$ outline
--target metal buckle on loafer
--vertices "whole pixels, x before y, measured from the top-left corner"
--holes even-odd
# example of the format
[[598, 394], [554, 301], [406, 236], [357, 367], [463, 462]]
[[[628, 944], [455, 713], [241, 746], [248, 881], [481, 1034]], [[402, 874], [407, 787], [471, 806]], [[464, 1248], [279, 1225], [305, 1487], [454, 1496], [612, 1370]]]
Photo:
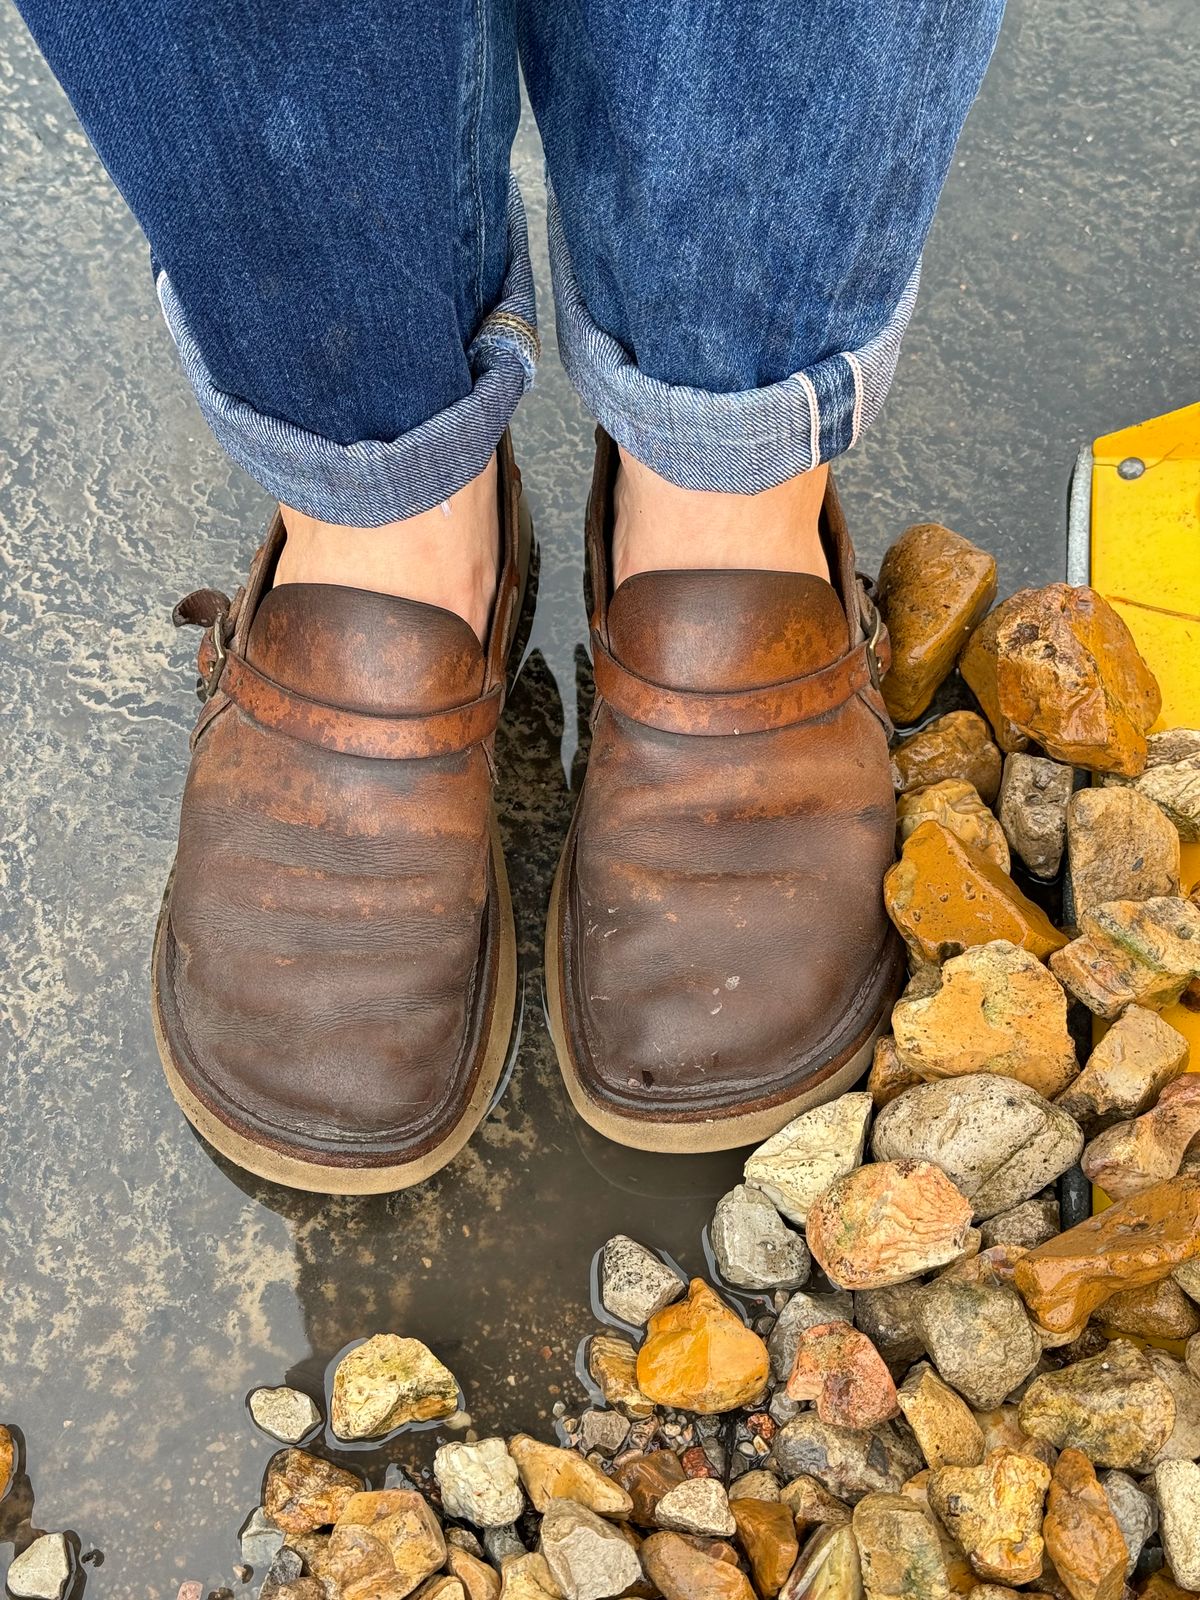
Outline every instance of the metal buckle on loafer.
[[228, 644], [232, 632], [228, 611], [223, 611], [216, 617], [209, 631], [214, 653], [213, 665], [207, 675], [198, 678], [197, 693], [202, 703], [210, 700], [217, 692], [228, 654]]
[[868, 667], [873, 688], [880, 692], [884, 668], [879, 649], [880, 642], [885, 632], [885, 625], [879, 609], [866, 589], [860, 585], [859, 594], [862, 625], [868, 636], [866, 642]]

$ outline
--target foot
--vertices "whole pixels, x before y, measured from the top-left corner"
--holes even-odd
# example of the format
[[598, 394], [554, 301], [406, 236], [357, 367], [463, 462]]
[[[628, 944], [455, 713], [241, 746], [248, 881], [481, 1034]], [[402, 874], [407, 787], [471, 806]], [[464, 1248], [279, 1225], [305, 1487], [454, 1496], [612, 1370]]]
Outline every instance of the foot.
[[660, 477], [623, 450], [613, 496], [612, 575], [614, 589], [640, 572], [686, 569], [706, 570], [757, 569], [811, 574], [829, 579], [829, 566], [820, 531], [820, 515], [829, 473], [826, 464], [757, 494], [714, 493], [681, 488]]
[[[201, 714], [183, 800], [177, 860], [154, 948], [154, 1003], [160, 1050], [171, 1088], [191, 1121], [221, 1153], [260, 1176], [325, 1193], [387, 1192], [421, 1180], [450, 1160], [484, 1116], [506, 1055], [515, 1001], [515, 943], [503, 863], [491, 823], [491, 753], [514, 624], [518, 583], [518, 479], [505, 442], [492, 514], [501, 560], [495, 622], [490, 629], [482, 612], [481, 553], [470, 605], [458, 571], [442, 581], [400, 541], [335, 547], [318, 527], [296, 541], [277, 518], [232, 617], [218, 617], [201, 646], [201, 668], [213, 691]], [[189, 620], [211, 620], [216, 596], [205, 590], [184, 607]]]
[[[678, 521], [669, 540], [643, 520], [620, 523], [637, 480], [602, 438], [589, 516], [589, 554], [596, 600], [592, 634], [597, 695], [590, 765], [557, 879], [546, 951], [551, 1025], [568, 1089], [583, 1118], [609, 1137], [643, 1149], [692, 1151], [728, 1148], [765, 1139], [805, 1107], [836, 1097], [862, 1075], [903, 974], [903, 952], [884, 913], [880, 881], [893, 856], [895, 817], [887, 750], [887, 716], [872, 674], [852, 548], [831, 488], [814, 538], [781, 517], [767, 534], [721, 522]], [[679, 557], [701, 551], [706, 566], [686, 571]], [[621, 560], [609, 583], [610, 550]]]
[[494, 455], [485, 471], [440, 506], [410, 518], [367, 529], [323, 522], [285, 505], [280, 508], [287, 539], [277, 562], [274, 586], [300, 583], [340, 585], [404, 598], [447, 609], [467, 622], [481, 642], [485, 640], [496, 590], [499, 554], [497, 463]]

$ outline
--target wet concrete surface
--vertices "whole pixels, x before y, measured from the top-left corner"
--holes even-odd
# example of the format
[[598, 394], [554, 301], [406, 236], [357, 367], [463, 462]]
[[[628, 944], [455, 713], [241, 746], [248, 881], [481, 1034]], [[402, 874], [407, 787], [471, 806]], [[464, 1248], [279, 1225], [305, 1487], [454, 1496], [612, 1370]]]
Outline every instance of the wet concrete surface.
[[[262, 492], [225, 461], [202, 427], [157, 314], [140, 237], [11, 9], [0, 10], [0, 105], [8, 226], [0, 261], [3, 799], [6, 837], [0, 931], [5, 1063], [0, 1102], [0, 1417], [21, 1431], [23, 1477], [0, 1511], [0, 1574], [34, 1530], [72, 1530], [92, 1597], [172, 1596], [185, 1578], [238, 1593], [236, 1531], [255, 1504], [272, 1444], [251, 1427], [243, 1402], [252, 1386], [291, 1380], [318, 1393], [329, 1357], [354, 1338], [384, 1328], [424, 1337], [457, 1371], [478, 1429], [547, 1428], [555, 1400], [579, 1404], [573, 1357], [589, 1325], [589, 1259], [607, 1235], [625, 1229], [703, 1271], [701, 1228], [738, 1161], [641, 1158], [590, 1136], [568, 1111], [541, 1014], [540, 925], [572, 798], [564, 773], [579, 768], [583, 621], [579, 532], [590, 456], [589, 426], [557, 365], [549, 310], [536, 134], [523, 125], [515, 160], [531, 209], [548, 356], [515, 426], [542, 548], [540, 603], [528, 658], [500, 738], [501, 807], [525, 968], [525, 1023], [516, 1070], [502, 1105], [454, 1166], [422, 1189], [382, 1200], [325, 1200], [258, 1185], [213, 1157], [176, 1112], [160, 1071], [148, 1016], [146, 972], [154, 919], [171, 855], [190, 724], [193, 639], [171, 631], [169, 606], [196, 583], [236, 583], [266, 509]], [[1196, 399], [1200, 16], [1191, 0], [1013, 0], [993, 68], [964, 137], [927, 254], [923, 292], [889, 407], [840, 475], [866, 565], [909, 520], [935, 516], [996, 551], [1005, 589], [1062, 575], [1066, 479], [1081, 440]], [[396, 1460], [419, 1460], [431, 1441], [423, 1434], [394, 1447]]]

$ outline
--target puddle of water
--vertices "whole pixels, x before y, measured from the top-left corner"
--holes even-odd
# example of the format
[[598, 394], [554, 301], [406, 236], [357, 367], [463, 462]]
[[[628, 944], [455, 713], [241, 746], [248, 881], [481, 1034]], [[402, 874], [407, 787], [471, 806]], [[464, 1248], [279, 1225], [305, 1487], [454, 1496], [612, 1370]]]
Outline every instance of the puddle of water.
[[[580, 1339], [595, 1326], [587, 1264], [609, 1235], [624, 1231], [666, 1252], [685, 1274], [706, 1273], [704, 1230], [717, 1197], [738, 1178], [740, 1156], [665, 1159], [613, 1147], [577, 1121], [561, 1087], [540, 1007], [542, 919], [586, 744], [587, 674], [579, 540], [589, 467], [589, 427], [554, 361], [536, 136], [524, 125], [514, 158], [529, 201], [548, 358], [515, 428], [542, 549], [538, 616], [499, 744], [500, 808], [518, 916], [526, 1005], [506, 1089], [478, 1136], [453, 1166], [421, 1189], [392, 1197], [329, 1200], [270, 1189], [213, 1158], [182, 1121], [162, 1079], [148, 1018], [145, 976], [154, 916], [170, 858], [191, 713], [189, 647], [169, 629], [169, 605], [199, 582], [236, 582], [263, 511], [262, 498], [205, 435], [158, 323], [140, 239], [8, 7], [0, 16], [7, 75], [0, 83], [21, 224], [0, 265], [4, 405], [15, 462], [0, 477], [5, 625], [0, 665], [6, 707], [4, 899], [0, 906], [6, 1064], [0, 1110], [0, 1417], [20, 1430], [20, 1477], [0, 1509], [0, 1573], [31, 1531], [70, 1529], [89, 1600], [170, 1600], [186, 1578], [239, 1595], [237, 1539], [277, 1444], [252, 1428], [243, 1399], [252, 1387], [290, 1382], [320, 1399], [331, 1359], [377, 1329], [424, 1338], [458, 1375], [475, 1430], [551, 1433], [556, 1403], [577, 1411], [585, 1395], [573, 1372]], [[925, 287], [892, 399], [873, 435], [840, 474], [866, 566], [909, 520], [934, 515], [997, 552], [1005, 589], [1061, 576], [1064, 484], [1079, 440], [1190, 399], [1191, 306], [1172, 265], [1191, 229], [1189, 157], [1200, 123], [1184, 50], [1163, 51], [1162, 39], [1197, 38], [1192, 0], [1132, 8], [1118, 34], [1103, 26], [1098, 0], [1010, 0], [1010, 18], [927, 253]], [[438, 1435], [425, 1432], [354, 1458], [373, 1476], [423, 1468]], [[1151, 191], [1112, 180], [1131, 171], [1156, 173]]]

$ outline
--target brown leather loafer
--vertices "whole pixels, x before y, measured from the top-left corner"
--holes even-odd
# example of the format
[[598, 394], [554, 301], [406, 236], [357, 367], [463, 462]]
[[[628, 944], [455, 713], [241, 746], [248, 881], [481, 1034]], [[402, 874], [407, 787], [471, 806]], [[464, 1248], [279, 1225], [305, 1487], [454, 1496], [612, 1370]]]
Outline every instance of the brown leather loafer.
[[506, 1060], [516, 997], [515, 937], [506, 876], [492, 809], [492, 752], [530, 542], [508, 439], [499, 451], [503, 561], [487, 649], [463, 620], [437, 607], [326, 584], [270, 587], [285, 533], [277, 517], [233, 605], [210, 589], [181, 602], [175, 620], [208, 626], [199, 657], [205, 700], [193, 737], [193, 757], [183, 797], [178, 852], [158, 925], [153, 961], [153, 1009], [159, 1048], [170, 1087], [191, 1122], [219, 1152], [260, 1177], [324, 1193], [383, 1193], [421, 1181], [452, 1158], [484, 1117]]
[[821, 516], [834, 586], [813, 576], [761, 571], [674, 571], [637, 574], [609, 597], [608, 556], [617, 448], [601, 434], [588, 520], [596, 697], [590, 764], [556, 878], [548, 929], [547, 994], [551, 1026], [568, 1091], [584, 1120], [614, 1140], [650, 1151], [710, 1151], [760, 1141], [802, 1110], [844, 1092], [865, 1070], [903, 976], [903, 951], [884, 913], [881, 882], [893, 857], [895, 814], [888, 760], [889, 720], [877, 685], [887, 662], [887, 637], [855, 569], [853, 552], [832, 485]]

